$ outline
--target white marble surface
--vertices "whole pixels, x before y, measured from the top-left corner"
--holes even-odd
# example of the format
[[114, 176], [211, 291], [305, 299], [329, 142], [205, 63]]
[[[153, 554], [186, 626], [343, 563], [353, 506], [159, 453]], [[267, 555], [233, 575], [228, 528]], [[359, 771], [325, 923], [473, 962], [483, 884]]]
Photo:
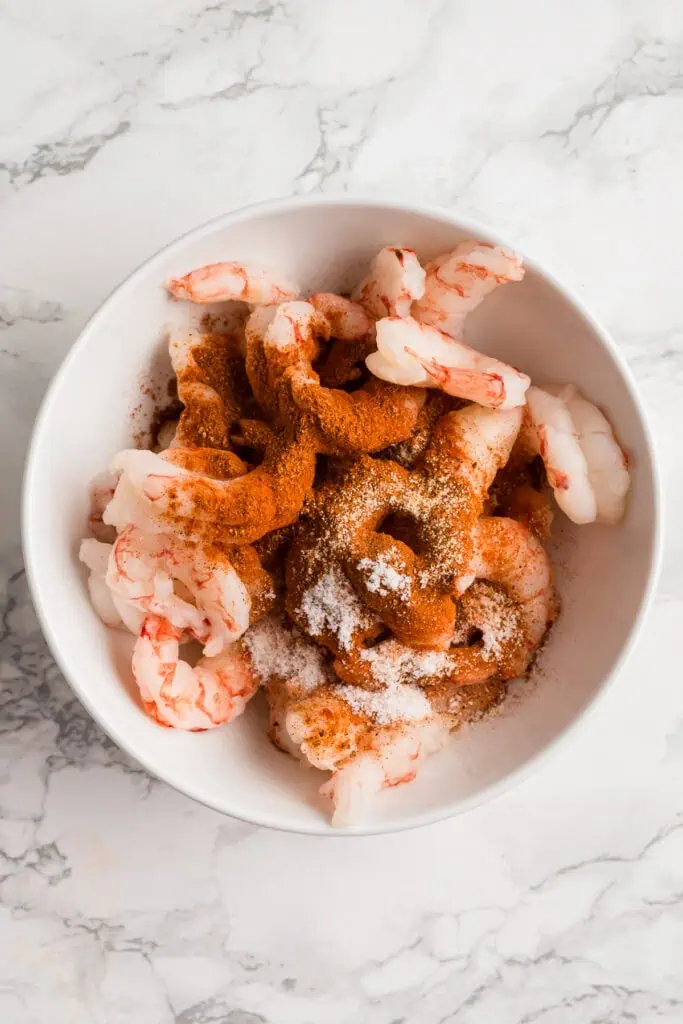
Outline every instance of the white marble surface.
[[[568, 1022], [680, 1022], [683, 1018], [683, 698], [680, 640], [683, 605], [683, 543], [678, 521], [683, 503], [680, 413], [683, 396], [683, 299], [680, 238], [683, 231], [683, 25], [679, 0], [479, 0], [261, 0], [3, 0], [0, 11], [0, 427], [3, 438], [0, 671], [2, 698], [0, 753], [0, 1021], [4, 1024], [263, 1024], [564, 1024]], [[257, 830], [211, 813], [147, 777], [105, 738], [72, 696], [45, 649], [27, 597], [18, 539], [18, 495], [25, 445], [45, 385], [91, 310], [132, 266], [177, 234], [214, 214], [258, 198], [321, 189], [428, 200], [492, 222], [576, 286], [613, 331], [638, 380], [658, 438], [671, 523], [661, 584], [647, 630], [620, 680], [577, 738], [540, 776], [468, 817], [408, 834], [373, 839], [315, 840]]]

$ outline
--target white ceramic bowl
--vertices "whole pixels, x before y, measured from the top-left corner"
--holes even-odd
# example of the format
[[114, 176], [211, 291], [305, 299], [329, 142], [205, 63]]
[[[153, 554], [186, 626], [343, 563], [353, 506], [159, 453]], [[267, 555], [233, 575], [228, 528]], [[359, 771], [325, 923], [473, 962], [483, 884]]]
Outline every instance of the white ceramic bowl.
[[[188, 734], [158, 727], [140, 709], [130, 670], [131, 638], [105, 629], [92, 610], [77, 552], [86, 524], [88, 483], [118, 449], [131, 445], [137, 424], [130, 418], [144, 381], [167, 371], [161, 338], [164, 323], [180, 314], [161, 286], [166, 277], [221, 259], [243, 259], [280, 269], [309, 291], [350, 288], [377, 249], [389, 243], [410, 246], [425, 260], [470, 236], [497, 241], [484, 229], [441, 212], [388, 203], [342, 199], [303, 198], [256, 206], [219, 218], [176, 241], [138, 268], [107, 300], [86, 326], [50, 387], [36, 425], [25, 478], [23, 531], [29, 581], [45, 634], [62, 671], [92, 715], [120, 746], [157, 776], [192, 797], [227, 814], [266, 826], [311, 833], [329, 833], [328, 809], [316, 794], [322, 776], [302, 768], [270, 745], [264, 733], [265, 711], [258, 698], [235, 724], [208, 733]], [[616, 673], [635, 636], [653, 589], [658, 558], [660, 507], [652, 443], [629, 373], [610, 339], [569, 291], [528, 260], [524, 282], [496, 290], [471, 319], [469, 337], [484, 340], [485, 350], [524, 369], [536, 381], [572, 381], [606, 411], [632, 460], [632, 488], [626, 518], [619, 527], [573, 527], [559, 514], [555, 556], [563, 611], [540, 661], [533, 686], [524, 686], [497, 716], [466, 729], [425, 764], [416, 782], [381, 795], [372, 821], [348, 830], [356, 834], [390, 831], [434, 821], [471, 808], [523, 776], [578, 721]]]

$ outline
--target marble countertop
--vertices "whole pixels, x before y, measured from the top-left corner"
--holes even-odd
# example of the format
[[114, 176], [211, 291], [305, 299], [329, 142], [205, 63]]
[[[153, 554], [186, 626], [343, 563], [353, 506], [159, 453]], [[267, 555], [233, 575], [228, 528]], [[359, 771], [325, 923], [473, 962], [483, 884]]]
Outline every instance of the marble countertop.
[[[680, 231], [683, 224], [683, 31], [678, 0], [579, 0], [575, 3], [432, 0], [117, 0], [4, 0], [0, 12], [0, 429], [3, 435], [0, 568], [2, 627], [0, 635], [0, 1021], [4, 1024], [451, 1024], [564, 1024], [568, 1022], [680, 1022], [683, 1018], [683, 692], [678, 646], [683, 608], [683, 543], [676, 519], [683, 505], [679, 410], [683, 393], [683, 320]], [[439, 204], [493, 223], [572, 284], [612, 330], [636, 376], [658, 438], [671, 525], [659, 593], [644, 633], [619, 682], [566, 749], [539, 775], [497, 801], [456, 820], [407, 834], [367, 839], [317, 840], [260, 830], [213, 814], [150, 778], [111, 744], [76, 701], [46, 651], [27, 595], [18, 537], [19, 490], [25, 447], [44, 387], [91, 311], [130, 268], [173, 237], [219, 212], [264, 197], [320, 190], [398, 197]]]

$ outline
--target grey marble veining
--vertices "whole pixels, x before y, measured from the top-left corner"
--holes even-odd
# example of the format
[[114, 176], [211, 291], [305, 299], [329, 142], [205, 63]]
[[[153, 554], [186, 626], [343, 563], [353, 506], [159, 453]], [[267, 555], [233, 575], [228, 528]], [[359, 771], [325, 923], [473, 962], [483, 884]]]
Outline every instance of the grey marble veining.
[[[683, 25], [677, 0], [612, 0], [559, 5], [537, 0], [465, 4], [451, 0], [292, 0], [265, 2], [6, 0], [0, 8], [0, 426], [4, 440], [0, 544], [0, 1021], [4, 1024], [216, 1024], [572, 1024], [576, 1022], [683, 1021], [683, 693], [678, 645], [683, 607], [683, 541], [677, 525], [683, 500], [679, 412], [683, 381], [683, 311], [680, 282], [680, 226], [683, 222]], [[321, 190], [428, 200], [489, 221], [567, 278], [612, 330], [636, 376], [656, 433], [666, 485], [669, 528], [661, 585], [648, 625], [620, 680], [573, 741], [538, 777], [466, 817], [413, 833], [348, 842], [279, 835], [221, 818], [152, 780], [106, 738], [74, 698], [50, 657], [29, 603], [18, 540], [19, 491], [25, 448], [44, 387], [91, 311], [130, 268], [175, 235], [224, 210], [267, 196]]]

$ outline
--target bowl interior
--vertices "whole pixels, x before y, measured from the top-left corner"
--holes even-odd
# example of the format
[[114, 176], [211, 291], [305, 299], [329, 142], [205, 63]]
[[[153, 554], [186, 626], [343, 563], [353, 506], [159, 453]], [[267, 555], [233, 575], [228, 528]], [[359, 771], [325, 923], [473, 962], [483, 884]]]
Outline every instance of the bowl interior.
[[[258, 699], [237, 723], [210, 733], [188, 734], [159, 728], [140, 710], [130, 672], [131, 639], [103, 628], [91, 607], [76, 550], [85, 531], [88, 483], [118, 449], [131, 445], [151, 398], [141, 397], [141, 387], [160, 385], [167, 371], [162, 342], [163, 325], [188, 311], [167, 299], [161, 282], [196, 266], [221, 259], [245, 259], [280, 269], [310, 290], [351, 288], [370, 258], [384, 244], [411, 246], [424, 260], [472, 235], [472, 229], [443, 216], [387, 205], [352, 202], [328, 203], [309, 201], [247, 211], [207, 224], [151, 259], [115, 292], [88, 325], [53, 383], [37, 425], [26, 479], [24, 533], [31, 584], [47, 636], [65, 674], [91, 712], [113, 738], [154, 773], [195, 798], [235, 816], [288, 829], [323, 832], [330, 828], [316, 791], [321, 779], [272, 747], [265, 737], [265, 709]], [[657, 514], [650, 446], [630, 385], [595, 325], [544, 275], [530, 266], [523, 283], [497, 290], [471, 319], [469, 341], [527, 371], [535, 381], [571, 381], [606, 410], [632, 462], [633, 482], [627, 516], [619, 528], [571, 526], [558, 512], [554, 552], [563, 611], [529, 684], [519, 684], [500, 714], [466, 729], [426, 763], [416, 783], [387, 792], [377, 806], [375, 818], [355, 832], [400, 828], [461, 810], [529, 764], [578, 718], [612, 673], [636, 623], [653, 568]]]

